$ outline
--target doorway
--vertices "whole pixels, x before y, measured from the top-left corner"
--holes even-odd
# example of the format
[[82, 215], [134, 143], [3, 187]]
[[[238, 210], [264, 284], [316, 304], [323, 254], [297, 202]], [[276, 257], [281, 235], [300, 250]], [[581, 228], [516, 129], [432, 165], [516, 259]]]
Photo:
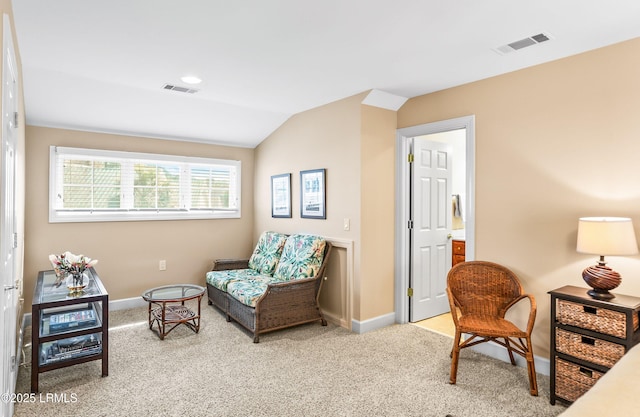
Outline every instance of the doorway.
[[449, 305], [446, 290], [446, 275], [451, 267], [452, 253], [452, 212], [451, 208], [452, 196], [453, 160], [453, 146], [445, 140], [438, 141], [432, 140], [434, 136], [445, 135], [449, 132], [409, 138], [410, 150], [410, 213], [409, 238], [410, 253], [408, 261], [410, 265], [409, 286], [409, 322], [415, 322], [449, 312]]
[[[446, 232], [448, 242], [438, 245], [442, 248], [447, 247], [448, 265], [440, 266], [440, 274], [423, 274], [424, 268], [416, 267], [414, 250], [415, 240], [414, 227], [415, 187], [413, 187], [413, 169], [410, 155], [417, 138], [428, 136], [432, 138], [446, 132], [463, 131], [465, 154], [462, 158], [465, 166], [465, 173], [463, 183], [464, 191], [459, 193], [465, 195], [460, 207], [464, 215], [464, 239], [466, 243], [466, 260], [474, 260], [475, 232], [475, 177], [475, 119], [473, 115], [452, 119], [397, 130], [396, 147], [396, 207], [395, 279], [395, 310], [396, 322], [401, 323], [420, 320], [425, 317], [412, 316], [412, 308], [415, 304], [413, 299], [416, 295], [414, 287], [416, 282], [420, 282], [420, 287], [437, 289], [426, 296], [428, 298], [443, 292], [447, 282], [429, 282], [439, 275], [441, 280], [445, 280], [450, 263], [452, 231]], [[420, 276], [416, 276], [416, 271], [420, 271]], [[427, 280], [426, 284], [418, 280]], [[421, 293], [417, 297], [425, 297]]]

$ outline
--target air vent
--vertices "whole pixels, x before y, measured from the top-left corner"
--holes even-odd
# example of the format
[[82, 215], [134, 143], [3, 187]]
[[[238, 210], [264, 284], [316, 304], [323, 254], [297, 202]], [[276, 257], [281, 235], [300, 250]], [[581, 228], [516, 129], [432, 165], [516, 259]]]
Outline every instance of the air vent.
[[200, 90], [177, 86], [169, 84], [165, 84], [162, 88], [166, 90], [170, 90], [184, 93], [193, 94], [199, 91]]
[[553, 39], [550, 34], [546, 33], [541, 33], [529, 37], [492, 49], [496, 52], [503, 55], [544, 42]]

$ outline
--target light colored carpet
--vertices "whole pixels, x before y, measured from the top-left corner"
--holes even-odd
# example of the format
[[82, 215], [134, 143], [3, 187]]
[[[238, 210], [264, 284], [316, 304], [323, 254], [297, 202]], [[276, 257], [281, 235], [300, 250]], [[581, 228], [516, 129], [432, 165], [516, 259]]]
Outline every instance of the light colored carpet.
[[[360, 335], [330, 324], [326, 328], [317, 323], [262, 335], [260, 344], [252, 344], [252, 338], [236, 324], [226, 322], [224, 316], [204, 301], [201, 332], [197, 334], [181, 325], [162, 341], [146, 325], [146, 308], [111, 312], [109, 377], [101, 377], [100, 361], [96, 361], [40, 374], [40, 391], [46, 400], [46, 393], [77, 400], [69, 403], [40, 402], [17, 404], [15, 416], [92, 416], [328, 416], [430, 416], [479, 417], [556, 416], [565, 409], [561, 405], [549, 405], [549, 377], [538, 375], [540, 397], [530, 397], [526, 370], [467, 350], [462, 352], [457, 385], [448, 384], [452, 339], [412, 325], [395, 325]], [[19, 372], [17, 392], [30, 392], [30, 365], [22, 365]], [[30, 358], [30, 348], [26, 347], [26, 358]]]

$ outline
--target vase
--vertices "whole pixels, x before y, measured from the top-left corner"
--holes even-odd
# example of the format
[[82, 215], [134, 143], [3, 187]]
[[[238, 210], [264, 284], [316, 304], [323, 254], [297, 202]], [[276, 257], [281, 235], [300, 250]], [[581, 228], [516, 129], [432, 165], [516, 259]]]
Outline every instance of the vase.
[[82, 292], [86, 285], [85, 282], [89, 277], [85, 277], [83, 272], [79, 273], [69, 273], [66, 280], [67, 287], [71, 293], [78, 293]]
[[73, 273], [72, 275], [72, 279], [73, 285], [75, 287], [81, 287], [83, 284], [83, 273], [81, 272], [77, 273]]

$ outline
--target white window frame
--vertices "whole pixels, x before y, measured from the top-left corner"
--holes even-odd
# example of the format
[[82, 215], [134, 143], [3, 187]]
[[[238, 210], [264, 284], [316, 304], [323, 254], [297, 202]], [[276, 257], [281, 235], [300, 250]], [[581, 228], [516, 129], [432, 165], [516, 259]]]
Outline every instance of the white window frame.
[[[93, 149], [50, 146], [49, 193], [49, 223], [124, 221], [208, 219], [241, 218], [241, 161], [171, 155]], [[58, 154], [62, 155], [85, 156], [89, 159], [107, 158], [121, 162], [123, 166], [134, 160], [145, 160], [160, 163], [172, 163], [181, 165], [183, 174], [190, 173], [189, 166], [225, 166], [235, 168], [235, 176], [231, 179], [230, 194], [230, 199], [235, 203], [231, 209], [193, 209], [189, 208], [190, 200], [190, 183], [187, 175], [182, 175], [181, 186], [183, 207], [175, 210], [167, 209], [150, 209], [142, 210], [130, 208], [124, 208], [112, 210], [76, 209], [60, 209], [56, 207], [57, 201], [57, 189], [62, 183], [62, 173], [58, 166], [56, 158]], [[122, 187], [134, 186], [131, 182], [127, 183], [123, 178]]]

